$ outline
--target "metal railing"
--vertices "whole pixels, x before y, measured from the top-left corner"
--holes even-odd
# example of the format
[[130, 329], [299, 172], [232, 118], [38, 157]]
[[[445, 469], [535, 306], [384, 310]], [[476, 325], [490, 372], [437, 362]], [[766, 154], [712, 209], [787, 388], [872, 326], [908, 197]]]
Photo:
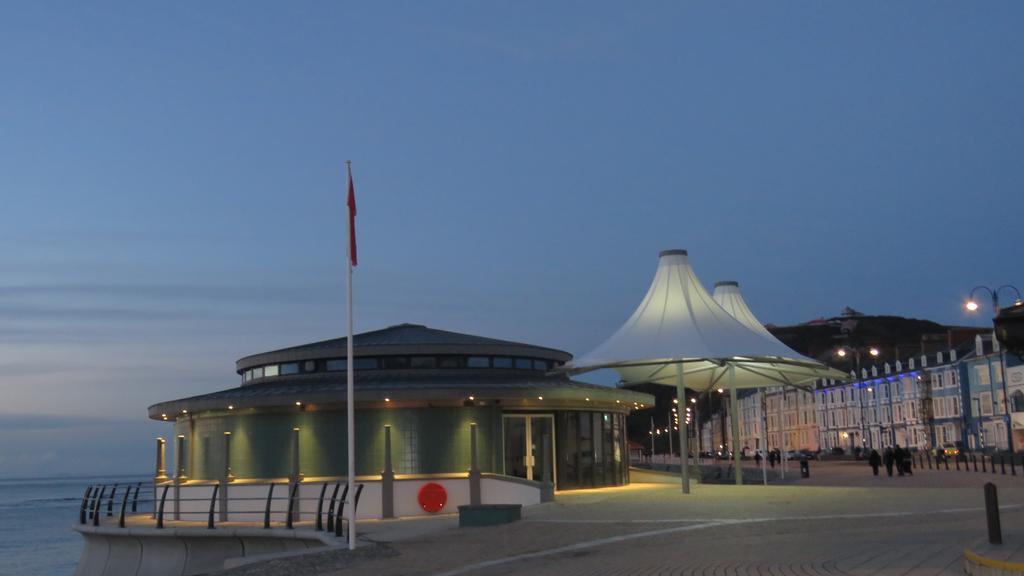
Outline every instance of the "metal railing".
[[1009, 475], [1017, 476], [1017, 467], [1020, 466], [1024, 476], [1024, 458], [1018, 458], [1018, 455], [1010, 453], [996, 453], [992, 454], [980, 453], [958, 453], [954, 455], [938, 454], [934, 455], [930, 452], [923, 451], [914, 453], [907, 459], [910, 463], [911, 469], [917, 471], [930, 470], [958, 472], [977, 472], [981, 473], [1006, 475], [1009, 468]]
[[[89, 485], [84, 492], [79, 509], [79, 525], [100, 526], [102, 516], [113, 518], [115, 503], [118, 507], [117, 527], [125, 528], [128, 516], [136, 520], [146, 517], [153, 519], [155, 528], [163, 530], [170, 497], [174, 520], [185, 518], [194, 521], [206, 520], [206, 527], [214, 530], [217, 526], [217, 518], [237, 517], [247, 515], [261, 515], [263, 529], [273, 527], [272, 517], [284, 514], [284, 528], [292, 529], [305, 519], [313, 521], [313, 530], [332, 532], [338, 537], [345, 536], [348, 519], [345, 515], [346, 504], [352, 503], [354, 517], [364, 487], [362, 483], [356, 484], [353, 498], [349, 499], [348, 483], [339, 481], [315, 483], [275, 483], [238, 485], [248, 490], [266, 486], [266, 496], [228, 496], [221, 492], [221, 483], [195, 484], [177, 484], [170, 482], [155, 484], [140, 482]], [[321, 485], [318, 497], [300, 496], [300, 487]], [[199, 488], [210, 489], [210, 496], [196, 497], [183, 497], [182, 492], [193, 492]], [[262, 510], [239, 509], [238, 504], [257, 501], [263, 504]], [[209, 506], [202, 510], [182, 509], [183, 504], [208, 502]], [[303, 512], [301, 503], [316, 501], [316, 513]], [[342, 484], [345, 488], [338, 497]], [[333, 485], [328, 499], [328, 489]], [[287, 502], [282, 506], [274, 503]], [[253, 518], [252, 523], [256, 523], [259, 519]], [[233, 502], [235, 509], [229, 511]], [[276, 491], [281, 486], [285, 491]]]

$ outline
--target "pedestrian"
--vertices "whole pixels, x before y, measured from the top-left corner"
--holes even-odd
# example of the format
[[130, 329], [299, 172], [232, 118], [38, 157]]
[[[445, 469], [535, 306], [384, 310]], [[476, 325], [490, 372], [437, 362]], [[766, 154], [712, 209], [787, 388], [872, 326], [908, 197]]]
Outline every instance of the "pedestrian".
[[756, 465], [760, 467], [762, 460], [761, 451], [757, 450], [754, 457]]
[[883, 453], [883, 462], [885, 466], [888, 476], [892, 478], [893, 472], [894, 454], [891, 447], [886, 447]]
[[898, 476], [905, 476], [905, 466], [906, 452], [897, 444], [894, 449], [893, 456], [897, 468]]
[[881, 464], [881, 457], [877, 451], [877, 450], [872, 449], [869, 458], [869, 464], [873, 471], [874, 476], [879, 476], [879, 468]]

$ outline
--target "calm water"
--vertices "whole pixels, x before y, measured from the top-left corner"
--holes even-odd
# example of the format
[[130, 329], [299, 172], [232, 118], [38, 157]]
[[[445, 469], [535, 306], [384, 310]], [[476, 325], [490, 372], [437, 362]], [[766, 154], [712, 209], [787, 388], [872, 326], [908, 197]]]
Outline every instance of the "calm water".
[[120, 476], [105, 478], [61, 478], [0, 480], [0, 576], [60, 576], [73, 574], [81, 549], [81, 538], [71, 527], [77, 520], [83, 491], [89, 484], [152, 480], [145, 476]]

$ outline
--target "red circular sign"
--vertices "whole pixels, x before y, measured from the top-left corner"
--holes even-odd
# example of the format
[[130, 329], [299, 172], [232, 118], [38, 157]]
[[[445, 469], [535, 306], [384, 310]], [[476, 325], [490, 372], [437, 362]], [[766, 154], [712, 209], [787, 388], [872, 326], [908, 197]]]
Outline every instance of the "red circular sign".
[[447, 493], [443, 486], [434, 482], [430, 482], [423, 485], [419, 491], [418, 496], [418, 501], [421, 507], [426, 511], [430, 513], [437, 513], [444, 507], [447, 501]]

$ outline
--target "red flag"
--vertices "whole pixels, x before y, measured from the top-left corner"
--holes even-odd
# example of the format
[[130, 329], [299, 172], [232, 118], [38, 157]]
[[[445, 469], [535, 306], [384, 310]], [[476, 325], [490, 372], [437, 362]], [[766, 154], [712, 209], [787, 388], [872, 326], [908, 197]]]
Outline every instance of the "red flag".
[[348, 175], [348, 194], [347, 203], [349, 214], [349, 248], [350, 262], [352, 266], [358, 266], [358, 261], [356, 243], [355, 221], [356, 211], [356, 205], [354, 187], [353, 181], [351, 173], [351, 169], [349, 166]]

